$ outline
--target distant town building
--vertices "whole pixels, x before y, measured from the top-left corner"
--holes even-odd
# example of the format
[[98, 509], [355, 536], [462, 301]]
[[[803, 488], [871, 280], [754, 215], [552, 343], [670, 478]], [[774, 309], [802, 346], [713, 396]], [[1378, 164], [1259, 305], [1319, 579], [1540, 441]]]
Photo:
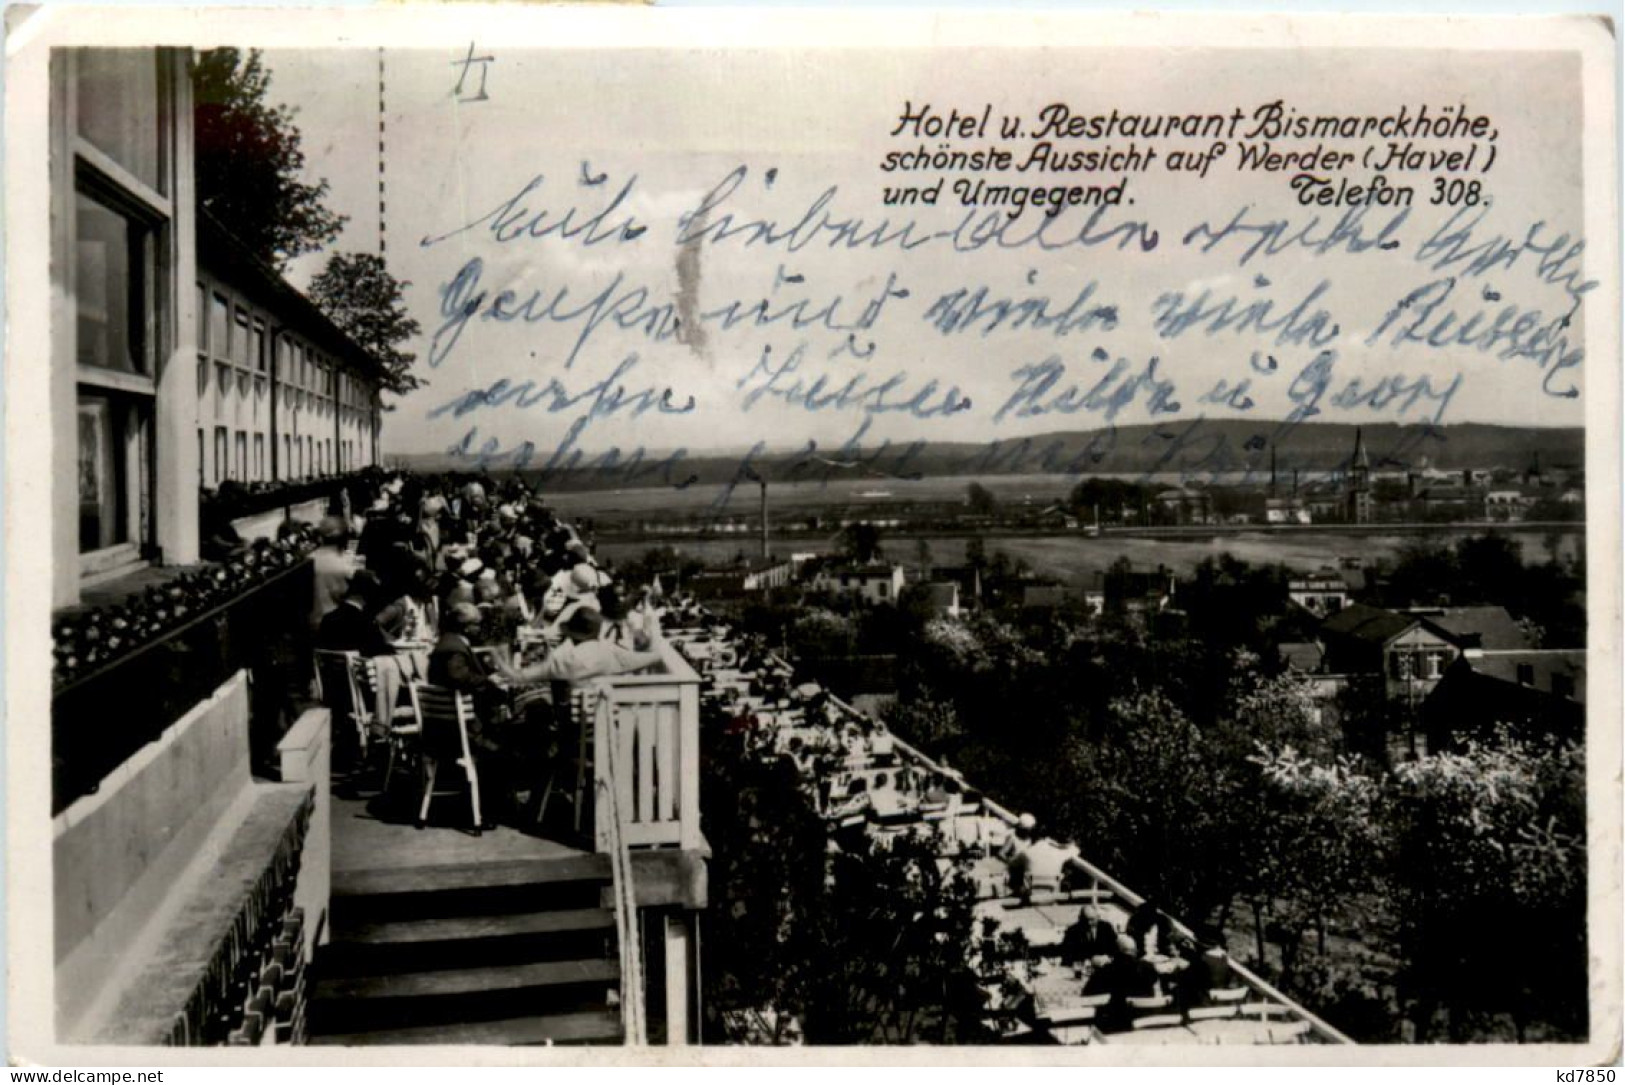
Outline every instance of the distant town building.
[[1508, 726], [1525, 735], [1554, 735], [1566, 738], [1583, 738], [1585, 724], [1586, 650], [1580, 649], [1492, 651], [1468, 649], [1447, 671], [1424, 705], [1424, 719], [1430, 750], [1456, 748], [1469, 739], [1488, 739], [1497, 726]]
[[905, 584], [905, 574], [902, 565], [872, 564], [868, 565], [836, 565], [822, 569], [815, 575], [813, 589], [844, 597], [856, 597], [873, 604], [895, 604]]
[[1532, 647], [1527, 633], [1504, 607], [1496, 605], [1420, 608], [1407, 608], [1404, 613], [1427, 621], [1446, 635], [1462, 650], [1507, 651], [1526, 650]]
[[1357, 427], [1354, 448], [1346, 478], [1345, 513], [1347, 522], [1355, 524], [1366, 524], [1372, 521], [1372, 500], [1369, 457], [1363, 442], [1363, 431]]
[[1338, 612], [1349, 604], [1349, 591], [1347, 582], [1341, 573], [1333, 571], [1324, 571], [1307, 576], [1295, 578], [1289, 581], [1288, 592], [1291, 601], [1319, 617], [1323, 618]]
[[1407, 699], [1420, 703], [1461, 651], [1443, 630], [1422, 618], [1356, 603], [1347, 606], [1321, 624], [1321, 642], [1325, 651], [1325, 669], [1332, 674], [1383, 676], [1388, 699]]
[[1284, 666], [1300, 674], [1311, 675], [1322, 673], [1324, 664], [1324, 651], [1320, 644], [1313, 642], [1283, 642], [1277, 646], [1278, 655]]
[[1212, 505], [1210, 495], [1205, 491], [1188, 487], [1178, 487], [1159, 492], [1154, 499], [1156, 516], [1159, 523], [1176, 526], [1191, 525], [1204, 525], [1212, 522]]
[[687, 588], [700, 600], [725, 600], [785, 587], [791, 583], [797, 567], [791, 560], [759, 559], [742, 560], [731, 567], [701, 570], [687, 580]]
[[1057, 505], [1051, 505], [1040, 511], [1037, 516], [1037, 520], [1042, 526], [1070, 530], [1077, 530], [1080, 525], [1078, 517], [1070, 510]]
[[1053, 610], [1062, 606], [1066, 601], [1067, 595], [1065, 587], [1059, 584], [1039, 583], [1021, 585], [1021, 607], [1025, 610]]
[[1264, 509], [1264, 522], [1270, 524], [1309, 524], [1313, 522], [1313, 517], [1309, 508], [1304, 501], [1296, 497], [1281, 498], [1271, 497], [1266, 499]]
[[1528, 512], [1539, 500], [1537, 495], [1526, 492], [1522, 489], [1500, 489], [1486, 492], [1484, 496], [1484, 512], [1487, 519], [1498, 522], [1519, 522], [1525, 519]]
[[1176, 589], [1176, 579], [1173, 571], [1160, 565], [1154, 570], [1117, 567], [1096, 573], [1096, 583], [1102, 609], [1118, 610], [1128, 613], [1155, 613], [1166, 609], [1172, 600]]

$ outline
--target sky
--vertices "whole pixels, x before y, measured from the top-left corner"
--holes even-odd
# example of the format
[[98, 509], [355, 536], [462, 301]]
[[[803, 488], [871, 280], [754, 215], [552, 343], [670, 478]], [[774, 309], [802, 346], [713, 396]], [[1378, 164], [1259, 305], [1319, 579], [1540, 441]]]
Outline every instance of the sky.
[[[381, 175], [377, 50], [267, 51], [272, 97], [297, 107], [310, 175], [330, 182], [330, 205], [351, 219], [336, 247], [377, 251], [379, 176], [386, 184], [387, 257], [425, 334], [411, 345], [425, 386], [399, 402], [384, 426], [387, 452], [463, 449], [700, 450], [933, 440], [975, 441], [1202, 416], [1581, 425], [1583, 416], [1581, 259], [1558, 260], [1580, 238], [1579, 66], [1557, 53], [1092, 49], [1086, 44], [1020, 49], [504, 49], [498, 41], [386, 52]], [[1475, 150], [1478, 165], [1435, 207], [1434, 171], [1381, 171], [1414, 191], [1410, 208], [1303, 205], [1287, 171], [1240, 170], [1242, 145], [1275, 101], [1284, 115], [1357, 117], [1453, 108], [1487, 119], [1492, 137], [1412, 141], [1424, 153]], [[1019, 165], [1044, 141], [1057, 153], [1158, 150], [1147, 171], [882, 171], [889, 152], [1007, 150]], [[1119, 205], [1068, 207], [1049, 221], [1033, 244], [1044, 211], [962, 206], [956, 183], [1111, 188], [1126, 177]], [[1243, 117], [1224, 138], [1077, 134], [1066, 119], [1110, 116]], [[1316, 175], [1365, 182], [1361, 153], [1388, 154], [1388, 139], [1273, 139], [1271, 151], [1354, 152], [1354, 165]], [[935, 115], [989, 116], [987, 127], [958, 138], [914, 131], [904, 116]], [[986, 302], [1043, 299], [1048, 325], [966, 310], [979, 290]], [[928, 188], [942, 178], [935, 205], [887, 206], [886, 187]], [[856, 223], [846, 237], [879, 231], [885, 245], [832, 244], [827, 223]], [[1341, 219], [1362, 240], [1320, 245]], [[301, 283], [320, 261], [305, 259], [292, 274]], [[1021, 135], [1000, 136], [1004, 116], [1021, 125]], [[1501, 239], [1500, 260], [1472, 262]], [[1174, 151], [1195, 169], [1168, 170]]]

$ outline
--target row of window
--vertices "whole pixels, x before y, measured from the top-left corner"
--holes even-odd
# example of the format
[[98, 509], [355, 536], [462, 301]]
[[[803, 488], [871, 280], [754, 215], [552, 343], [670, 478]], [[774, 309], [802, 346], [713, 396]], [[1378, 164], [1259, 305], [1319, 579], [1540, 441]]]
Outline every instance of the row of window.
[[[272, 480], [265, 435], [218, 426], [213, 428], [212, 449], [206, 428], [198, 428], [199, 475], [200, 483], [217, 485], [223, 481], [255, 482]], [[283, 434], [280, 476], [285, 479], [302, 479], [320, 477], [353, 470], [357, 467], [355, 440], [316, 439], [309, 435], [299, 437]]]
[[[186, 75], [176, 54], [150, 49], [74, 49], [53, 53], [53, 79], [61, 79], [67, 98], [68, 174], [60, 179], [73, 208], [61, 261], [74, 302], [73, 358], [77, 365], [77, 478], [80, 548], [86, 573], [113, 566], [154, 543], [153, 502], [175, 499], [161, 490], [185, 479], [155, 479], [156, 376], [185, 331], [174, 324], [181, 283], [176, 281], [174, 178], [176, 133], [188, 130], [175, 115], [176, 88]], [[199, 476], [204, 483], [310, 477], [353, 469], [371, 446], [375, 410], [371, 389], [298, 337], [279, 334], [273, 316], [211, 282], [196, 283], [197, 389], [206, 425], [198, 430]], [[281, 434], [282, 448], [273, 448], [264, 399], [274, 369], [280, 403], [292, 412], [311, 410], [318, 420], [300, 428], [327, 429], [333, 436]], [[227, 411], [232, 394], [248, 409]], [[203, 401], [212, 389], [216, 398], [212, 413]]]
[[[200, 363], [211, 359], [219, 366], [234, 366], [240, 373], [270, 374], [272, 351], [266, 320], [246, 305], [201, 282], [197, 284], [197, 346]], [[285, 333], [276, 339], [276, 369], [278, 385], [307, 394], [316, 401], [333, 400], [345, 407], [366, 409], [371, 403], [368, 385], [337, 368], [320, 351]]]

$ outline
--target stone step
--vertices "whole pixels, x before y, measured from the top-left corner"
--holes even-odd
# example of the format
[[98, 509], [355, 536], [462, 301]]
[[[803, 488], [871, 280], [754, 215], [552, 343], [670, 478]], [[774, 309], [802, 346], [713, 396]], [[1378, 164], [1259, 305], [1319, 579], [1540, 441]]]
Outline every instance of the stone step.
[[351, 897], [375, 897], [491, 889], [501, 889], [610, 881], [610, 868], [608, 856], [585, 854], [550, 860], [515, 860], [402, 868], [384, 868], [334, 873], [331, 895], [336, 899]]
[[619, 1014], [611, 1009], [548, 1015], [535, 1015], [497, 1020], [374, 1030], [312, 1037], [311, 1045], [530, 1045], [551, 1043], [560, 1044], [617, 1044], [623, 1041]]
[[436, 998], [587, 984], [611, 984], [619, 980], [619, 965], [617, 961], [595, 959], [534, 962], [522, 964], [371, 975], [345, 975], [327, 976], [318, 981], [314, 995], [315, 1001], [351, 1004], [369, 1000]]
[[536, 935], [612, 931], [616, 925], [613, 911], [601, 908], [582, 908], [507, 915], [474, 915], [432, 919], [350, 923], [334, 929], [335, 944], [385, 946], [508, 938]]

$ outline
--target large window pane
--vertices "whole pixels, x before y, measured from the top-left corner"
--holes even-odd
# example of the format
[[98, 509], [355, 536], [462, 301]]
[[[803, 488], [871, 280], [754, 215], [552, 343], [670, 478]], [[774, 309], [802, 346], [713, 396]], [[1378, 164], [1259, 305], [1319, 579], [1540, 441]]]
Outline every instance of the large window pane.
[[128, 522], [122, 448], [124, 440], [118, 412], [110, 398], [98, 396], [80, 396], [78, 403], [78, 473], [80, 551], [84, 553], [104, 549], [128, 540]]
[[230, 344], [231, 326], [229, 301], [223, 296], [215, 293], [212, 298], [210, 314], [210, 352], [216, 359], [227, 359], [230, 354]]
[[164, 192], [161, 164], [161, 134], [159, 61], [156, 51], [148, 49], [83, 49], [75, 51], [77, 74], [77, 125], [81, 136], [155, 191]]
[[76, 254], [77, 357], [80, 364], [131, 373], [147, 373], [145, 292], [148, 233], [140, 225], [82, 192], [76, 195]]

